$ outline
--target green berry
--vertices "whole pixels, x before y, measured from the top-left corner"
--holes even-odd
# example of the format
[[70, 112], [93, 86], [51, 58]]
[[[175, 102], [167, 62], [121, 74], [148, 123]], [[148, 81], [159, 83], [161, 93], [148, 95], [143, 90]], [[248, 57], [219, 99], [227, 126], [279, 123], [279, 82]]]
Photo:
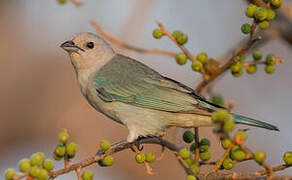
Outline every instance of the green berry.
[[271, 5], [275, 7], [275, 8], [279, 8], [281, 6], [282, 2], [282, 0], [271, 0]]
[[272, 74], [275, 70], [275, 67], [272, 65], [267, 65], [265, 68], [265, 72], [268, 74]]
[[267, 12], [266, 8], [260, 7], [258, 7], [255, 11], [254, 17], [258, 20], [261, 21], [265, 20], [267, 16]]
[[31, 155], [30, 160], [32, 166], [38, 165], [36, 166], [38, 166], [42, 164], [45, 158], [45, 155], [43, 153], [39, 152], [37, 153], [35, 153]]
[[38, 180], [46, 180], [49, 176], [48, 171], [44, 169], [40, 169], [40, 172], [37, 177]]
[[159, 39], [164, 35], [162, 31], [163, 30], [158, 29], [154, 29], [152, 34], [154, 38]]
[[178, 44], [182, 45], [186, 43], [188, 40], [188, 36], [180, 31], [178, 30], [177, 30], [173, 32], [172, 35], [174, 37]]
[[256, 162], [260, 163], [264, 162], [264, 161], [266, 158], [266, 153], [264, 151], [260, 150], [256, 152], [254, 156], [254, 157], [256, 161]]
[[196, 146], [196, 144], [194, 143], [189, 147], [191, 148], [189, 148], [191, 152], [195, 152]]
[[41, 168], [38, 166], [34, 166], [32, 167], [31, 168], [29, 174], [33, 177], [37, 178], [37, 176], [38, 178], [41, 172]]
[[231, 115], [225, 110], [219, 110], [217, 111], [212, 113], [211, 119], [214, 123], [226, 121], [232, 119]]
[[75, 155], [77, 150], [77, 144], [76, 144], [72, 142], [66, 145], [66, 151], [69, 158], [74, 158]]
[[187, 180], [197, 180], [197, 178], [196, 177], [192, 175], [188, 175], [186, 179]]
[[251, 26], [247, 23], [246, 23], [242, 25], [241, 28], [242, 33], [247, 34], [251, 32]]
[[111, 166], [114, 162], [114, 158], [113, 157], [109, 155], [110, 156], [106, 156], [103, 161], [106, 166]]
[[261, 51], [257, 50], [253, 51], [253, 59], [256, 60], [256, 61], [261, 59], [262, 57], [263, 56]]
[[229, 120], [228, 120], [224, 122], [224, 126], [223, 127], [224, 131], [229, 132], [233, 131], [235, 127], [235, 121], [234, 123], [233, 119]]
[[289, 152], [285, 152], [284, 157], [283, 155], [283, 159], [286, 165], [292, 165], [292, 152], [291, 151]]
[[268, 54], [266, 57], [266, 62], [264, 62], [268, 65], [274, 65], [276, 62], [276, 57], [272, 54]]
[[255, 12], [257, 8], [257, 6], [252, 4], [250, 5], [249, 5], [245, 12], [246, 16], [250, 18], [252, 18], [253, 17]]
[[43, 168], [47, 170], [47, 171], [51, 171], [54, 167], [54, 164], [52, 160], [48, 159], [46, 159], [43, 164]]
[[199, 148], [204, 150], [208, 150], [210, 146], [210, 142], [207, 138], [203, 138], [199, 143]]
[[239, 62], [243, 62], [246, 58], [245, 54], [244, 54], [240, 56], [239, 61]]
[[228, 170], [232, 169], [233, 165], [233, 163], [232, 159], [228, 158], [226, 158], [225, 160], [224, 158], [223, 164], [222, 164], [224, 169], [227, 170]]
[[14, 175], [15, 175], [15, 170], [11, 168], [9, 170], [8, 168], [5, 172], [5, 176], [6, 180], [12, 180]]
[[264, 30], [265, 29], [269, 27], [269, 22], [267, 21], [263, 21], [259, 23], [259, 28]]
[[187, 60], [187, 58], [185, 54], [183, 53], [177, 53], [175, 58], [177, 63], [177, 64], [182, 65], [186, 64]]
[[216, 95], [212, 95], [211, 99], [212, 103], [216, 104], [220, 106], [224, 106], [224, 100], [222, 96], [218, 94], [214, 94]]
[[242, 71], [242, 64], [239, 62], [235, 62], [230, 68], [233, 73], [236, 73]]
[[176, 39], [178, 43], [178, 44], [182, 45], [186, 43], [187, 43], [188, 39], [188, 36], [187, 35], [183, 33], [183, 34], [179, 36], [178, 35]]
[[202, 70], [203, 66], [203, 65], [200, 61], [196, 60], [194, 61], [193, 61], [192, 65], [192, 69], [195, 71], [200, 72]]
[[144, 163], [144, 162], [146, 158], [145, 154], [141, 152], [140, 152], [136, 154], [135, 158], [137, 163]]
[[225, 139], [221, 141], [221, 145], [224, 149], [228, 149], [231, 144], [232, 144], [230, 140], [229, 139]]
[[179, 151], [179, 155], [180, 155], [182, 159], [186, 159], [190, 157], [190, 151], [185, 148], [184, 148]]
[[68, 133], [64, 131], [64, 132], [59, 133], [58, 137], [59, 141], [59, 142], [63, 143], [63, 144], [67, 142], [70, 137]]
[[61, 159], [64, 157], [61, 157], [57, 156], [54, 152], [53, 154], [53, 158], [57, 161], [63, 160]]
[[199, 156], [200, 154], [200, 159], [204, 161], [208, 161], [211, 157], [211, 153], [208, 151], [202, 151], [204, 152], [200, 152]]
[[111, 144], [110, 142], [106, 140], [102, 140], [100, 144], [101, 149], [105, 151], [106, 151], [110, 148]]
[[194, 162], [193, 162], [192, 158], [188, 158], [184, 160], [188, 165], [189, 166], [193, 165]]
[[184, 132], [183, 137], [184, 142], [189, 143], [191, 143], [194, 139], [194, 134], [189, 130], [188, 130]]
[[151, 152], [150, 152], [146, 154], [146, 160], [145, 158], [146, 162], [151, 163], [155, 161], [155, 155]]
[[246, 131], [240, 130], [236, 132], [234, 136], [234, 140], [236, 144], [241, 145], [242, 145], [247, 138], [247, 134], [244, 132]]
[[270, 9], [267, 9], [267, 16], [266, 20], [271, 21], [269, 20], [273, 20], [275, 16], [275, 14], [274, 10]]
[[199, 61], [203, 64], [205, 64], [207, 62], [208, 58], [207, 54], [203, 52], [199, 53], [198, 52], [196, 59]]
[[234, 71], [231, 72], [234, 77], [239, 77], [243, 74], [243, 70], [242, 69], [238, 72], [232, 72]]
[[234, 136], [237, 137], [239, 136], [240, 137], [244, 140], [248, 139], [247, 138], [247, 133], [243, 130], [238, 130], [235, 134]]
[[57, 145], [54, 152], [56, 156], [60, 157], [64, 157], [64, 156], [66, 152], [66, 147], [63, 145]]
[[245, 159], [245, 152], [243, 150], [239, 149], [232, 151], [232, 157], [237, 161], [241, 161]]
[[173, 32], [172, 35], [177, 41], [177, 39], [178, 37], [183, 35], [183, 33], [181, 31], [177, 30]]
[[21, 172], [25, 172], [29, 171], [31, 167], [31, 163], [29, 159], [22, 159], [19, 163], [19, 169]]
[[196, 165], [194, 164], [190, 166], [190, 169], [196, 174], [200, 173], [199, 172], [199, 167]]
[[257, 66], [252, 64], [250, 66], [249, 64], [246, 68], [246, 72], [249, 74], [254, 74], [257, 70]]
[[82, 175], [82, 180], [92, 180], [93, 178], [93, 172], [89, 170], [87, 170], [83, 172]]
[[206, 72], [207, 73], [211, 75], [214, 75], [217, 71], [219, 67], [219, 65], [218, 61], [217, 61], [213, 59], [208, 59], [208, 60], [204, 66], [204, 68]]
[[63, 4], [67, 2], [69, 0], [57, 0], [58, 3]]

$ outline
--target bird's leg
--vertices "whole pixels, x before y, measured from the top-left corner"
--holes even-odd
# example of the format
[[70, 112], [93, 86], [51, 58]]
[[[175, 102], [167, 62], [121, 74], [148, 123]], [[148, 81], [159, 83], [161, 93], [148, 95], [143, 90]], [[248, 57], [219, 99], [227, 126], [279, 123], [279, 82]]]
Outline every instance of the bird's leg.
[[160, 146], [162, 147], [160, 156], [155, 159], [158, 161], [162, 160], [165, 154], [165, 146]]
[[[144, 146], [140, 144], [140, 142], [141, 140], [147, 138], [143, 136], [139, 136], [135, 141], [135, 145], [132, 147], [131, 148], [132, 151], [135, 152], [136, 152], [136, 150], [141, 151], [142, 151], [144, 147], [142, 147]], [[135, 150], [134, 147], [138, 149]]]

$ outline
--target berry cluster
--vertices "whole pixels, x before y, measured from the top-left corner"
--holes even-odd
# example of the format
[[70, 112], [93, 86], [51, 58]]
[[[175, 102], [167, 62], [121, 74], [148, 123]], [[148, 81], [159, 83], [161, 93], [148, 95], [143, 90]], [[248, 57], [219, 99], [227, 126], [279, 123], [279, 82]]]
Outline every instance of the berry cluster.
[[[259, 7], [253, 4], [249, 5], [245, 12], [246, 16], [249, 18], [253, 18], [260, 29], [265, 29], [269, 27], [270, 21], [274, 19], [275, 17], [275, 10], [279, 9], [282, 3], [282, 0], [266, 0], [265, 3], [266, 3], [266, 7]], [[247, 34], [249, 34], [252, 30], [252, 28], [250, 24], [246, 23], [242, 25], [241, 28], [242, 33]]]
[[75, 157], [77, 145], [74, 142], [68, 143], [68, 141], [70, 137], [66, 130], [64, 130], [64, 131], [60, 133], [58, 137], [59, 141], [62, 144], [58, 144], [55, 148], [53, 155], [53, 158], [57, 161], [59, 161], [63, 159], [63, 158], [67, 159], [71, 159]]
[[[8, 180], [12, 180], [17, 177], [22, 176], [22, 177], [27, 179], [28, 180], [46, 180], [50, 177], [50, 173], [53, 169], [55, 165], [52, 159], [46, 159], [45, 155], [41, 152], [37, 152], [37, 153], [32, 154], [29, 159], [25, 158], [19, 161], [19, 170], [22, 174], [18, 173], [13, 169], [11, 168], [6, 170], [5, 175], [5, 179]], [[68, 160], [73, 158], [75, 156], [76, 152], [76, 144], [72, 142], [68, 144], [68, 141], [70, 137], [65, 128], [63, 131], [59, 133], [58, 138], [58, 139], [61, 144], [60, 144], [56, 146], [53, 154], [53, 158], [58, 161], [62, 159]], [[90, 171], [84, 171], [82, 174], [82, 179], [85, 180], [92, 180], [93, 178], [93, 173]]]
[[[98, 165], [105, 166], [109, 166], [113, 165], [114, 161], [114, 159], [111, 155], [107, 155], [103, 160], [98, 162], [100, 164]], [[107, 140], [102, 140], [100, 144], [100, 148], [104, 151], [105, 151], [105, 152], [109, 150], [111, 146], [111, 143]]]
[[262, 52], [258, 50], [254, 50], [252, 55], [253, 59], [252, 61], [245, 61], [245, 57], [244, 55], [238, 56], [238, 52], [235, 51], [233, 56], [235, 57], [233, 58], [237, 58], [235, 63], [232, 64], [230, 68], [231, 72], [231, 74], [235, 77], [239, 77], [243, 74], [243, 70], [245, 67], [245, 69], [248, 74], [252, 74], [256, 73], [257, 69], [257, 65], [261, 64], [265, 65], [265, 72], [268, 74], [272, 74], [275, 70], [275, 65], [281, 64], [282, 63], [282, 59], [277, 57], [272, 54], [268, 54], [265, 58], [265, 60], [261, 60], [263, 56]]
[[[30, 159], [25, 158], [19, 161], [19, 168], [20, 172], [28, 174], [27, 179], [34, 179], [34, 178], [38, 180], [46, 180], [49, 176], [49, 172], [54, 168], [54, 164], [52, 160], [48, 159], [45, 159], [45, 155], [43, 153], [39, 152], [37, 153], [35, 153], [30, 156]], [[7, 169], [5, 173], [5, 178], [8, 180], [12, 180], [13, 178], [16, 174], [15, 170], [10, 168], [11, 169]]]

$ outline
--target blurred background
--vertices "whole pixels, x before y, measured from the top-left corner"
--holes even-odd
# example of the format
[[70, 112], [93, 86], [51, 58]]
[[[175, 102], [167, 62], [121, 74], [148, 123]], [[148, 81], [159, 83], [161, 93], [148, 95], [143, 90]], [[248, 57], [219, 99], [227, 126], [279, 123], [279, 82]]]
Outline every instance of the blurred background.
[[[190, 50], [195, 53], [203, 51], [212, 57], [219, 57], [235, 46], [245, 37], [240, 30], [241, 24], [249, 21], [244, 14], [247, 4], [242, 0], [222, 0], [218, 1], [210, 0], [201, 1], [197, 0], [171, 0], [167, 1], [159, 0], [126, 0], [122, 1], [108, 0], [84, 0], [84, 5], [78, 9], [71, 2], [61, 6], [54, 0], [0, 0], [0, 80], [1, 84], [0, 93], [0, 174], [2, 179], [5, 169], [11, 167], [16, 168], [19, 160], [35, 152], [41, 151], [50, 157], [57, 142], [57, 135], [61, 128], [68, 128], [73, 140], [78, 144], [78, 153], [75, 162], [95, 154], [102, 139], [107, 139], [114, 143], [125, 139], [128, 133], [126, 128], [110, 120], [94, 110], [81, 95], [68, 55], [58, 46], [76, 32], [96, 32], [90, 24], [90, 20], [97, 20], [107, 33], [111, 33], [118, 39], [136, 46], [147, 48], [156, 48], [176, 52], [180, 51], [169, 39], [155, 40], [152, 36], [152, 30], [156, 27], [155, 20], [161, 21], [169, 31], [179, 29], [189, 35], [189, 41], [186, 46]], [[291, 72], [292, 64], [291, 58], [292, 54], [291, 45], [281, 37], [276, 36], [263, 44], [258, 48], [266, 54], [273, 53], [284, 58], [284, 64], [276, 68], [276, 72], [271, 75], [265, 74], [263, 66], [258, 68], [258, 72], [252, 76], [245, 74], [239, 78], [235, 78], [228, 73], [217, 81], [213, 88], [214, 92], [222, 94], [226, 100], [232, 100], [236, 105], [233, 111], [277, 125], [281, 132], [273, 132], [256, 128], [250, 128], [247, 144], [253, 150], [264, 149], [267, 153], [267, 162], [276, 165], [282, 163], [282, 156], [285, 151], [292, 150], [291, 132], [292, 124], [291, 114], [292, 90]], [[168, 152], [163, 160], [152, 165], [156, 176], [147, 176], [144, 167], [135, 163], [134, 154], [129, 150], [114, 155], [115, 163], [113, 167], [104, 168], [94, 165], [89, 168], [94, 171], [95, 179], [115, 180], [119, 179], [139, 179], [143, 180], [168, 179], [181, 179], [185, 177], [184, 172], [172, 154]], [[165, 75], [194, 88], [200, 79], [200, 75], [192, 71], [189, 63], [183, 66], [178, 66], [173, 58], [153, 55], [144, 55], [134, 52], [115, 48], [117, 51], [137, 59]], [[211, 151], [214, 159], [223, 153], [218, 142], [212, 133], [212, 128], [201, 128], [201, 137], [207, 137], [211, 139]], [[235, 171], [247, 172], [262, 169], [252, 162], [236, 165]], [[170, 129], [167, 138], [180, 144], [182, 130]], [[145, 151], [154, 151], [159, 156], [160, 147], [147, 145]], [[59, 177], [58, 179], [75, 179], [75, 172]], [[292, 169], [287, 169], [279, 174], [292, 175]], [[62, 162], [58, 162], [57, 168], [62, 166]], [[287, 6], [292, 1], [286, 0]]]

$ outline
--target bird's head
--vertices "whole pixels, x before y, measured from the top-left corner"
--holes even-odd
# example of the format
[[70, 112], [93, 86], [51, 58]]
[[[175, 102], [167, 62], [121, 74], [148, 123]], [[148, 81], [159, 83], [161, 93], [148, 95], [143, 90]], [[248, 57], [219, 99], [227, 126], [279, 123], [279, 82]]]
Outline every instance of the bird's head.
[[103, 39], [97, 35], [92, 33], [86, 33], [88, 32], [84, 33], [79, 33], [72, 36], [71, 40], [65, 42], [61, 44], [61, 48], [62, 48], [66, 51], [67, 51], [71, 58], [71, 61], [76, 71], [86, 70], [93, 69], [97, 69], [102, 66], [112, 58], [115, 54], [115, 53], [109, 44]]

